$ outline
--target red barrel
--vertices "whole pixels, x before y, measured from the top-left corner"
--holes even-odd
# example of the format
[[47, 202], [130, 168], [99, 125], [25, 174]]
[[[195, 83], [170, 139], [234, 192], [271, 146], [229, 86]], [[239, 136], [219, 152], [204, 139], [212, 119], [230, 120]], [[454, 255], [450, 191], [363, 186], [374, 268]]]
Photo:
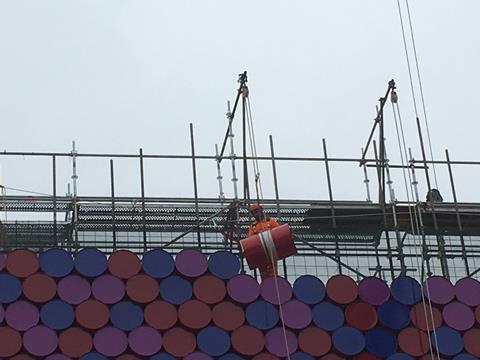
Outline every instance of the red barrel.
[[144, 314], [145, 322], [152, 327], [159, 330], [164, 330], [169, 329], [174, 326], [177, 321], [177, 311], [175, 307], [171, 304], [164, 301], [157, 300], [147, 305], [144, 310]]
[[260, 268], [264, 268], [272, 264], [272, 262], [294, 255], [297, 253], [291, 230], [288, 224], [284, 224], [270, 230], [251, 236], [240, 241], [240, 244], [250, 269]]
[[130, 299], [138, 303], [150, 303], [158, 297], [159, 291], [159, 285], [156, 279], [144, 274], [140, 274], [134, 276], [127, 281], [126, 288], [126, 292]]
[[128, 279], [132, 277], [138, 273], [141, 269], [141, 263], [139, 259], [135, 254], [130, 251], [126, 250], [118, 250], [111, 254], [108, 260], [108, 269], [110, 273], [116, 276], [121, 279]]
[[480, 329], [471, 329], [466, 332], [465, 333], [463, 337], [465, 350], [471, 354], [477, 357], [480, 357]]
[[298, 343], [301, 350], [313, 356], [317, 357], [322, 356], [329, 352], [331, 348], [332, 344], [330, 336], [327, 332], [317, 327], [312, 326], [306, 328], [301, 331], [298, 337]]
[[15, 355], [22, 347], [22, 338], [19, 332], [9, 327], [0, 327], [0, 357], [9, 357]]
[[17, 249], [7, 254], [6, 264], [6, 268], [9, 273], [19, 278], [25, 278], [33, 274], [38, 271], [40, 265], [38, 259], [36, 255], [33, 251], [25, 249]]
[[232, 347], [239, 353], [243, 355], [250, 356], [256, 355], [262, 351], [265, 345], [265, 339], [263, 333], [259, 330], [251, 326], [245, 325], [238, 328], [232, 333], [231, 337]]
[[59, 337], [59, 347], [63, 354], [67, 355], [73, 358], [78, 358], [91, 351], [93, 344], [93, 339], [89, 333], [79, 328], [73, 327], [62, 332]]
[[210, 275], [204, 275], [194, 281], [193, 287], [193, 293], [195, 297], [205, 303], [210, 304], [215, 304], [221, 302], [224, 298], [226, 294], [226, 287], [224, 282], [220, 279], [214, 276]]
[[166, 351], [170, 354], [176, 357], [183, 357], [190, 353], [194, 351], [196, 347], [196, 338], [192, 333], [185, 330], [181, 328], [176, 327], [167, 331], [163, 336], [163, 346]]
[[[426, 303], [421, 302], [413, 306], [410, 311], [410, 317], [414, 325], [418, 328], [425, 331], [432, 331], [432, 329], [436, 329], [442, 325], [442, 315], [439, 309]], [[433, 323], [432, 320], [432, 315], [433, 317]]]
[[100, 328], [106, 325], [109, 320], [109, 310], [107, 306], [97, 300], [91, 299], [85, 301], [76, 307], [75, 312], [76, 319], [78, 323], [82, 326], [87, 329], [95, 330]]
[[345, 311], [346, 322], [350, 325], [362, 331], [366, 331], [372, 329], [377, 323], [378, 319], [376, 309], [371, 305], [362, 301], [357, 301], [348, 305]]
[[55, 297], [57, 290], [57, 285], [55, 281], [51, 277], [41, 273], [37, 273], [28, 277], [23, 281], [22, 288], [24, 294], [26, 298], [33, 302], [38, 303], [43, 303], [47, 302]]
[[417, 328], [409, 327], [401, 331], [398, 336], [398, 344], [401, 350], [406, 353], [417, 358], [418, 358], [427, 353], [429, 349], [430, 345], [427, 333]]
[[354, 302], [358, 295], [358, 287], [355, 281], [351, 278], [347, 276], [343, 275], [335, 275], [330, 277], [327, 283], [326, 288], [327, 296], [332, 300], [338, 304], [345, 305]]
[[212, 313], [210, 307], [206, 304], [198, 300], [189, 300], [179, 306], [178, 313], [178, 317], [181, 323], [188, 328], [193, 329], [200, 329], [207, 326], [210, 322], [212, 318]]
[[238, 328], [243, 325], [245, 321], [245, 317], [244, 310], [239, 306], [230, 302], [223, 302], [216, 305], [213, 309], [212, 315], [214, 324], [219, 327], [225, 330], [230, 331], [234, 330]]

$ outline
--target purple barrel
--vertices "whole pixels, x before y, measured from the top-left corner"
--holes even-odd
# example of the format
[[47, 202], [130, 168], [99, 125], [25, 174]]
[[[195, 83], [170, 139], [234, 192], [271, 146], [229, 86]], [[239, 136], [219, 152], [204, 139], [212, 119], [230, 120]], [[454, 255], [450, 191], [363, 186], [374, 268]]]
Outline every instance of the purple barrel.
[[389, 299], [390, 294], [390, 290], [386, 282], [376, 277], [366, 277], [359, 282], [358, 289], [359, 297], [365, 302], [372, 305], [377, 306], [381, 305]]
[[277, 327], [267, 332], [265, 339], [266, 341], [265, 346], [268, 351], [273, 354], [279, 357], [287, 357], [297, 351], [298, 345], [298, 341], [296, 335], [290, 330]]
[[240, 274], [235, 276], [228, 281], [227, 286], [227, 291], [230, 297], [234, 300], [240, 303], [246, 304], [255, 301], [258, 297], [260, 293], [260, 287], [258, 283], [254, 278], [249, 275], [244, 274]]
[[466, 277], [457, 281], [454, 287], [455, 294], [457, 299], [461, 302], [469, 306], [475, 307], [480, 305], [480, 283], [478, 280], [468, 277]]
[[193, 278], [198, 277], [202, 275], [206, 272], [208, 267], [208, 263], [206, 257], [199, 250], [195, 249], [184, 249], [177, 254], [175, 260], [175, 265], [178, 272], [184, 276]]
[[77, 305], [88, 299], [90, 297], [91, 291], [90, 283], [86, 279], [76, 275], [70, 275], [60, 280], [58, 284], [57, 291], [60, 298], [66, 302], [73, 305]]
[[26, 350], [31, 354], [39, 357], [46, 356], [54, 352], [58, 345], [58, 339], [57, 335], [53, 330], [41, 325], [32, 328], [26, 331], [23, 336], [23, 343]]
[[8, 306], [5, 313], [5, 319], [7, 324], [14, 329], [20, 331], [25, 331], [37, 325], [39, 321], [39, 312], [36, 306], [26, 301], [19, 300], [13, 303]]
[[442, 314], [444, 320], [447, 325], [456, 330], [463, 331], [470, 329], [475, 323], [475, 318], [474, 313], [471, 308], [464, 304], [456, 301], [447, 304], [443, 309]]
[[443, 277], [439, 276], [433, 276], [425, 280], [424, 285], [424, 293], [426, 297], [430, 299], [432, 303], [443, 305], [447, 304], [453, 300], [455, 296], [455, 292], [453, 286], [449, 280]]
[[117, 328], [113, 327], [105, 327], [95, 333], [93, 342], [96, 350], [103, 355], [110, 357], [114, 357], [119, 355], [123, 353], [127, 348], [128, 344], [127, 337], [124, 332]]
[[260, 288], [261, 295], [263, 299], [275, 305], [282, 304], [286, 302], [291, 299], [292, 295], [292, 288], [289, 282], [285, 279], [281, 277], [277, 276], [272, 276], [262, 281]]
[[92, 292], [94, 297], [101, 302], [105, 304], [113, 304], [119, 302], [124, 297], [125, 293], [125, 286], [124, 282], [120, 279], [112, 275], [108, 274], [104, 274], [94, 280], [92, 284]]
[[128, 338], [129, 347], [137, 354], [143, 356], [150, 356], [155, 354], [161, 349], [162, 343], [162, 337], [158, 331], [148, 326], [140, 326], [135, 329], [129, 333]]
[[282, 309], [284, 324], [290, 328], [295, 329], [302, 329], [307, 327], [312, 321], [312, 311], [308, 305], [297, 300], [290, 300], [282, 305]]

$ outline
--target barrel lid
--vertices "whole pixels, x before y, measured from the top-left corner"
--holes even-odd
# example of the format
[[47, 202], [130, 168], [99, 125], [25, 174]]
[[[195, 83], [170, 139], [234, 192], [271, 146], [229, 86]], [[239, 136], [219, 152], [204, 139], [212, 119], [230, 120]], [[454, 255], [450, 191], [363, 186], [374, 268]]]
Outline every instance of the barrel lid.
[[398, 352], [389, 356], [386, 360], [415, 360], [415, 358], [405, 353]]
[[172, 275], [162, 280], [160, 284], [160, 293], [162, 298], [168, 302], [172, 304], [179, 305], [191, 298], [192, 294], [192, 287], [190, 283], [186, 280], [176, 275]]
[[108, 360], [105, 356], [97, 352], [89, 352], [81, 357], [80, 360]]
[[142, 261], [142, 266], [145, 273], [155, 278], [164, 278], [172, 274], [175, 268], [173, 257], [169, 253], [162, 249], [153, 249], [143, 254]]
[[150, 360], [176, 360], [176, 357], [173, 356], [164, 352], [160, 353], [159, 353], [151, 357], [150, 356]]
[[128, 279], [126, 286], [126, 290], [127, 294], [131, 300], [141, 304], [149, 303], [157, 298], [159, 293], [159, 285], [157, 280], [148, 275], [142, 274], [138, 274]]
[[354, 280], [348, 276], [342, 275], [335, 275], [330, 277], [326, 285], [326, 291], [327, 295], [330, 299], [338, 304], [348, 304], [353, 302], [357, 298], [358, 292], [358, 287]]
[[266, 349], [271, 353], [279, 357], [286, 357], [290, 355], [296, 351], [298, 347], [298, 343], [296, 335], [291, 331], [287, 329], [284, 330], [282, 327], [277, 327], [266, 332]]
[[270, 303], [263, 300], [257, 300], [247, 306], [245, 312], [246, 318], [249, 324], [259, 329], [263, 330], [267, 330], [273, 328], [278, 323], [279, 319], [279, 315], [278, 311], [276, 307]]
[[408, 325], [410, 321], [410, 315], [407, 306], [394, 300], [389, 300], [384, 303], [378, 308], [378, 316], [381, 323], [385, 326], [389, 328], [398, 330], [402, 329]]
[[108, 357], [114, 357], [119, 355], [123, 353], [127, 348], [127, 337], [124, 332], [117, 328], [110, 326], [108, 326], [97, 331], [94, 336], [93, 343], [96, 350], [102, 354]]
[[332, 344], [330, 336], [327, 332], [317, 327], [311, 326], [302, 330], [298, 336], [298, 340], [299, 348], [303, 351], [313, 356], [317, 357], [322, 356], [329, 352], [331, 348]]
[[110, 319], [113, 325], [118, 328], [125, 331], [130, 331], [137, 327], [141, 325], [144, 319], [143, 315], [143, 311], [141, 307], [129, 301], [122, 301], [112, 306], [110, 310]]
[[470, 354], [466, 353], [462, 353], [457, 355], [452, 359], [455, 360], [478, 360], [478, 358]]
[[398, 344], [401, 350], [406, 353], [417, 358], [427, 353], [430, 349], [430, 345], [427, 333], [419, 329], [413, 327], [409, 327], [401, 331], [398, 336]]
[[187, 301], [181, 305], [178, 310], [178, 317], [181, 323], [188, 328], [193, 329], [200, 329], [208, 325], [212, 318], [212, 311], [208, 305], [198, 300], [193, 299]]
[[239, 258], [234, 254], [228, 251], [218, 251], [209, 256], [208, 261], [208, 270], [217, 277], [222, 279], [227, 280], [238, 274], [241, 266]]
[[208, 326], [198, 332], [197, 336], [197, 340], [198, 348], [209, 355], [214, 356], [220, 356], [226, 353], [229, 349], [231, 344], [229, 334], [224, 330], [218, 327], [214, 326]]
[[95, 330], [100, 328], [106, 325], [109, 320], [109, 310], [107, 306], [97, 300], [93, 299], [89, 299], [76, 306], [75, 310], [75, 314], [77, 322], [83, 327], [87, 329]]
[[397, 342], [395, 334], [380, 327], [376, 327], [366, 332], [365, 337], [366, 348], [369, 352], [382, 357], [385, 358], [397, 351]]
[[296, 279], [293, 285], [293, 292], [295, 297], [299, 300], [307, 304], [311, 305], [316, 304], [320, 302], [324, 299], [325, 295], [325, 286], [322, 281], [318, 278], [314, 276], [310, 275], [303, 275]]
[[357, 301], [348, 305], [345, 311], [345, 315], [347, 324], [356, 328], [363, 331], [369, 330], [373, 328], [377, 323], [378, 319], [376, 309], [370, 304], [366, 303], [362, 301]]
[[464, 336], [463, 337], [465, 350], [469, 353], [470, 353], [480, 358], [480, 329], [476, 328], [475, 329], [471, 329], [465, 332]]
[[0, 326], [0, 339], [3, 339], [0, 343], [0, 356], [5, 357], [9, 357], [14, 355], [19, 352], [22, 347], [22, 338], [19, 332], [7, 326]]
[[340, 353], [351, 356], [358, 354], [364, 349], [365, 345], [365, 339], [363, 334], [358, 330], [352, 327], [346, 326], [338, 328], [333, 334], [332, 337], [332, 341], [333, 345]]
[[193, 292], [196, 298], [207, 304], [215, 304], [221, 301], [225, 298], [226, 292], [226, 287], [224, 282], [220, 278], [210, 275], [203, 275], [194, 281], [193, 288]]
[[95, 298], [105, 304], [113, 304], [118, 302], [124, 297], [125, 293], [125, 285], [123, 281], [117, 277], [109, 274], [105, 274], [96, 278], [93, 282], [91, 288], [92, 293]]
[[245, 325], [238, 328], [234, 331], [231, 336], [231, 341], [233, 349], [242, 355], [248, 356], [252, 356], [257, 354], [261, 352], [265, 345], [265, 339], [263, 333], [259, 330], [251, 326]]
[[424, 293], [426, 297], [430, 299], [433, 303], [442, 305], [447, 304], [453, 300], [455, 296], [454, 288], [450, 281], [444, 277], [438, 276], [433, 276], [425, 280], [424, 285]]
[[249, 275], [245, 274], [239, 274], [230, 279], [227, 284], [227, 291], [230, 297], [234, 300], [238, 302], [243, 304], [250, 303], [256, 300], [260, 293], [260, 287], [258, 283], [254, 278]]
[[49, 302], [42, 306], [40, 314], [41, 319], [43, 324], [54, 330], [61, 330], [71, 326], [74, 320], [75, 316], [73, 307], [69, 304], [61, 300], [56, 299]]
[[[423, 302], [414, 305], [410, 310], [410, 317], [414, 325], [418, 328], [425, 331], [430, 331], [435, 328], [436, 329], [442, 325], [442, 315], [439, 309], [434, 306], [430, 307], [429, 303], [423, 303]], [[433, 322], [431, 321], [433, 317]]]
[[412, 305], [420, 301], [422, 297], [421, 287], [417, 280], [409, 276], [399, 276], [392, 281], [390, 288], [391, 294], [394, 299], [400, 303], [408, 305]]
[[58, 343], [58, 339], [57, 335], [54, 330], [42, 325], [38, 325], [26, 331], [23, 336], [23, 343], [26, 350], [31, 354], [37, 356], [46, 356], [54, 352], [57, 347]]
[[344, 321], [344, 314], [343, 310], [339, 307], [327, 301], [324, 301], [314, 306], [312, 313], [313, 317], [313, 321], [318, 327], [328, 331], [333, 331], [339, 328], [343, 325]]
[[452, 328], [456, 330], [463, 331], [470, 329], [475, 323], [475, 318], [474, 313], [471, 308], [464, 304], [456, 301], [454, 301], [444, 306], [442, 313], [445, 323]]
[[195, 249], [184, 249], [176, 255], [175, 261], [175, 265], [178, 272], [183, 275], [187, 277], [198, 277], [202, 275], [207, 271], [208, 265], [207, 260], [204, 255], [199, 250]]
[[77, 358], [81, 357], [86, 354], [92, 350], [93, 342], [91, 335], [87, 332], [81, 329], [76, 327], [72, 327], [63, 331], [59, 336], [59, 348], [64, 354], [69, 356], [73, 358]]
[[5, 319], [7, 324], [12, 328], [18, 331], [25, 331], [38, 324], [39, 318], [39, 312], [36, 306], [26, 301], [21, 300], [10, 304], [7, 308], [5, 314]]
[[314, 360], [314, 358], [310, 355], [304, 352], [298, 351], [294, 353], [290, 356], [290, 359], [293, 360]]
[[359, 282], [358, 287], [358, 293], [360, 298], [365, 302], [372, 305], [378, 306], [382, 304], [387, 301], [390, 295], [390, 289], [385, 281], [376, 277], [366, 277]]
[[292, 288], [289, 282], [285, 278], [278, 276], [273, 276], [267, 278], [263, 280], [260, 286], [261, 296], [264, 300], [276, 305], [284, 303], [291, 299], [292, 295]]
[[163, 340], [163, 345], [165, 350], [170, 354], [176, 357], [183, 357], [190, 353], [194, 351], [196, 347], [196, 339], [194, 335], [190, 332], [188, 332], [181, 328], [175, 327], [164, 333]]
[[433, 345], [442, 355], [453, 356], [461, 352], [464, 346], [463, 339], [459, 332], [447, 326], [443, 326], [437, 329], [436, 329], [435, 333], [431, 333], [430, 337]]
[[128, 250], [117, 250], [112, 253], [109, 257], [107, 263], [109, 272], [114, 275], [121, 279], [128, 279], [139, 273], [141, 269], [141, 264], [140, 260], [137, 255], [132, 252]]
[[157, 353], [161, 349], [162, 343], [162, 338], [159, 332], [155, 329], [151, 327], [147, 326], [140, 326], [130, 332], [128, 336], [128, 341], [130, 349], [134, 351], [137, 354], [143, 356], [150, 356]]
[[0, 273], [0, 303], [10, 303], [14, 301], [20, 297], [22, 290], [21, 283], [19, 279], [9, 274], [4, 274]]
[[243, 309], [239, 306], [228, 301], [224, 301], [214, 306], [212, 313], [213, 323], [217, 326], [225, 330], [230, 331], [234, 330], [244, 324], [245, 319], [245, 315]]
[[95, 248], [84, 248], [77, 253], [75, 257], [74, 264], [76, 270], [81, 274], [88, 277], [95, 277], [100, 275], [106, 271], [107, 267], [107, 263], [106, 256], [99, 250]]
[[49, 276], [42, 273], [36, 273], [26, 278], [23, 282], [22, 286], [23, 292], [26, 298], [36, 303], [44, 303], [54, 298], [57, 292], [57, 285], [53, 278]]
[[38, 271], [39, 267], [39, 262], [37, 256], [33, 251], [26, 249], [17, 249], [8, 253], [6, 261], [6, 268], [9, 273], [19, 278], [25, 278], [33, 274]]
[[50, 276], [58, 278], [66, 276], [72, 271], [74, 266], [72, 256], [68, 252], [63, 249], [56, 248], [52, 248], [40, 254], [39, 257], [40, 266], [42, 271]]
[[90, 297], [91, 293], [91, 288], [90, 284], [86, 279], [76, 275], [69, 275], [59, 281], [57, 291], [60, 298], [66, 302], [73, 305], [77, 305], [81, 303]]
[[145, 322], [152, 327], [160, 330], [164, 330], [169, 329], [174, 326], [177, 321], [177, 311], [175, 307], [171, 304], [164, 301], [157, 300], [145, 306], [144, 312]]
[[480, 282], [475, 279], [470, 277], [466, 277], [461, 279], [457, 281], [454, 287], [455, 294], [457, 299], [461, 302], [469, 306], [476, 306], [480, 305]]
[[184, 360], [213, 360], [213, 358], [206, 354], [201, 352], [195, 352], [188, 354], [185, 358], [184, 356]]
[[302, 329], [307, 327], [312, 321], [312, 312], [309, 306], [306, 304], [297, 300], [290, 300], [282, 305], [283, 319], [285, 325], [293, 329]]

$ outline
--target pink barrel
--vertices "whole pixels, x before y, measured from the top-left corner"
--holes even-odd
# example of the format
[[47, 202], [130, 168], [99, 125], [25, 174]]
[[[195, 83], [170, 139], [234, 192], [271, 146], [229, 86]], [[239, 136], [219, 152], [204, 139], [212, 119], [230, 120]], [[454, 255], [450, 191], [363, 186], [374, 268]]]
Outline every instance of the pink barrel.
[[449, 280], [443, 277], [439, 276], [433, 276], [425, 280], [424, 285], [424, 292], [425, 296], [430, 299], [432, 303], [443, 305], [447, 304], [453, 300], [455, 296], [455, 294], [453, 286]]
[[475, 318], [474, 313], [471, 308], [464, 304], [456, 301], [446, 304], [443, 309], [442, 314], [446, 324], [456, 330], [463, 331], [470, 329], [475, 323]]
[[467, 277], [457, 281], [454, 287], [455, 295], [458, 300], [466, 305], [474, 307], [480, 305], [480, 283], [478, 280], [471, 278]]
[[292, 288], [290, 283], [285, 279], [281, 277], [277, 276], [273, 276], [265, 279], [260, 285], [261, 295], [263, 299], [275, 305], [282, 304], [286, 302], [291, 299], [292, 295]]

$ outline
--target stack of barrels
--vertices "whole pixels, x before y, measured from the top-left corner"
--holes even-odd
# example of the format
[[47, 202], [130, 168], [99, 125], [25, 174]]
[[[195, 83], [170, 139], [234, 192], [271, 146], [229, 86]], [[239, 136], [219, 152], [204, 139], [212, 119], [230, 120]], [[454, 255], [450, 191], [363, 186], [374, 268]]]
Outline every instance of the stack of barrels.
[[345, 275], [336, 275], [329, 278], [325, 285], [320, 279], [309, 275], [301, 276], [292, 284], [280, 277], [270, 277], [260, 284], [250, 275], [240, 273], [240, 262], [237, 256], [227, 251], [219, 251], [207, 257], [196, 249], [185, 249], [174, 256], [161, 249], [150, 250], [140, 258], [132, 252], [120, 250], [107, 256], [98, 249], [86, 248], [72, 256], [62, 249], [51, 249], [38, 255], [26, 249], [18, 249], [0, 257], [0, 359], [36, 359], [58, 360], [69, 359], [94, 360], [108, 359], [197, 360], [220, 359], [226, 360], [247, 359], [263, 360], [274, 359], [308, 360], [313, 359], [387, 359], [391, 360], [434, 359], [472, 360], [480, 358], [480, 282], [471, 278], [464, 278], [452, 285], [449, 280], [434, 275], [421, 284], [407, 276], [398, 277], [389, 285], [379, 278], [369, 277], [357, 282]]

